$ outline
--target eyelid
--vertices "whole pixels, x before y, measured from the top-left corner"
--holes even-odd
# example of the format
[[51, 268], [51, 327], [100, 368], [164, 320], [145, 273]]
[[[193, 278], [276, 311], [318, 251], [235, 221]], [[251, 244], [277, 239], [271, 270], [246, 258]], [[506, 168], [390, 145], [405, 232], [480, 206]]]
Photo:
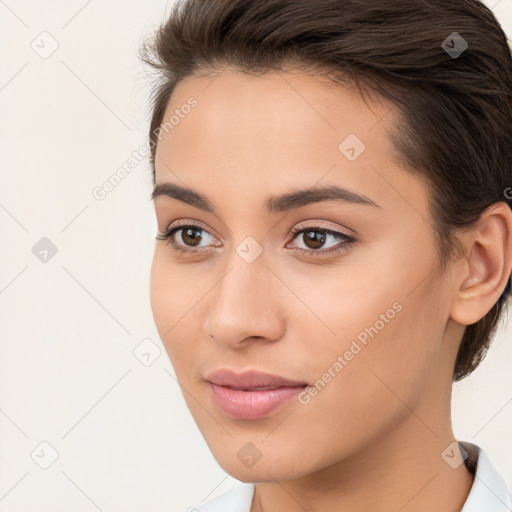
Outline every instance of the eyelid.
[[335, 234], [339, 234], [343, 235], [347, 237], [355, 238], [355, 232], [351, 232], [351, 230], [346, 230], [338, 226], [323, 225], [324, 221], [316, 221], [306, 221], [300, 222], [293, 227], [290, 231], [290, 233], [296, 232], [303, 229], [305, 230], [309, 228], [321, 230]]
[[208, 228], [207, 229], [202, 222], [195, 219], [184, 219], [186, 220], [179, 219], [181, 220], [174, 221], [168, 224], [166, 228], [160, 233], [165, 234], [172, 230], [177, 230], [178, 228], [191, 227], [195, 227], [199, 228], [210, 235], [217, 240], [218, 240], [217, 236]]

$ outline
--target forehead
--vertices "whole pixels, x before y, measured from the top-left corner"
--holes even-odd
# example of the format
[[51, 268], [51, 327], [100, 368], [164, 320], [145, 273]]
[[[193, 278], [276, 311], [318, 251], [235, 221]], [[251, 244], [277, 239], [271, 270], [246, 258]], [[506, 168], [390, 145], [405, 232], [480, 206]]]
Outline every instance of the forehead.
[[[393, 105], [376, 96], [368, 96], [369, 104], [365, 103], [359, 94], [333, 82], [325, 77], [310, 75], [293, 70], [285, 71], [273, 71], [257, 75], [235, 70], [226, 69], [219, 72], [189, 77], [178, 83], [171, 97], [164, 119], [169, 119], [174, 112], [180, 110], [192, 96], [196, 99], [198, 104], [193, 113], [201, 112], [201, 123], [206, 134], [220, 128], [227, 133], [231, 127], [231, 135], [244, 135], [230, 121], [243, 121], [245, 131], [259, 129], [259, 135], [266, 134], [268, 138], [293, 133], [313, 137], [315, 132], [334, 132], [338, 136], [348, 129], [358, 133], [362, 139], [367, 131], [373, 130], [373, 136], [385, 134], [385, 125], [377, 126], [384, 117], [393, 118]], [[278, 127], [284, 132], [272, 133], [272, 128]]]
[[[421, 194], [424, 184], [401, 167], [389, 137], [389, 131], [394, 128], [396, 111], [388, 101], [368, 97], [366, 103], [359, 94], [322, 77], [296, 72], [270, 72], [259, 76], [232, 70], [225, 70], [219, 73], [189, 77], [177, 85], [167, 107], [162, 124], [172, 116], [179, 119], [168, 132], [162, 132], [157, 148], [155, 162], [157, 182], [184, 180], [189, 186], [216, 194], [226, 193], [226, 187], [240, 195], [255, 196], [261, 191], [262, 197], [275, 192], [336, 182], [353, 190], [365, 191], [369, 195], [391, 197], [405, 187], [404, 194], [411, 192]], [[196, 103], [193, 108], [185, 108], [192, 100]], [[390, 181], [397, 186], [390, 188]]]

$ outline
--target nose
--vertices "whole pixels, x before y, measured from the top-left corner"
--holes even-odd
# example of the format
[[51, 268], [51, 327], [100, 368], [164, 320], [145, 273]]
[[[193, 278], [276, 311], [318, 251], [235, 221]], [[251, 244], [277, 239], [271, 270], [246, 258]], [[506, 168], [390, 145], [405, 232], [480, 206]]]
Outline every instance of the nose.
[[230, 268], [208, 295], [209, 303], [209, 311], [203, 329], [206, 335], [210, 337], [225, 348], [235, 348], [244, 346], [255, 341], [262, 342], [270, 342], [280, 339], [286, 330], [285, 311], [282, 292], [283, 285], [267, 267], [264, 258], [260, 257], [250, 264], [237, 256], [233, 260]]

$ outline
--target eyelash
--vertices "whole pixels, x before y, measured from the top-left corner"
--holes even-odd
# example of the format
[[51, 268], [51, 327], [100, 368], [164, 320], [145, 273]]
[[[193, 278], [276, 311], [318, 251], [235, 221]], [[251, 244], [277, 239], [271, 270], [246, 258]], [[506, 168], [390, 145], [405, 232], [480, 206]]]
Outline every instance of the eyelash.
[[[299, 226], [292, 229], [291, 233], [293, 241], [300, 234], [310, 231], [319, 232], [325, 235], [331, 235], [343, 241], [343, 244], [331, 248], [326, 250], [320, 250], [296, 248], [292, 249], [302, 254], [321, 256], [337, 253], [348, 250], [356, 241], [354, 237], [344, 234], [344, 233], [316, 226], [309, 226], [305, 227]], [[190, 254], [199, 254], [208, 251], [208, 247], [196, 249], [186, 249], [182, 246], [177, 244], [174, 240], [174, 234], [185, 228], [190, 228], [208, 233], [210, 233], [200, 226], [192, 223], [178, 223], [173, 227], [166, 230], [162, 233], [159, 233], [155, 239], [165, 241], [171, 246], [173, 250], [183, 253]]]

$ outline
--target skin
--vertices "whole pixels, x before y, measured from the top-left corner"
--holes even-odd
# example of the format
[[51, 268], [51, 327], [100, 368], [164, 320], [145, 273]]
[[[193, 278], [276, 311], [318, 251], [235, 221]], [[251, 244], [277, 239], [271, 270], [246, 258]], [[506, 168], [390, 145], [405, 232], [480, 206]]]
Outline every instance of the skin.
[[[426, 184], [399, 164], [388, 137], [397, 113], [383, 100], [367, 106], [358, 95], [321, 78], [290, 70], [254, 76], [226, 68], [220, 75], [192, 76], [179, 83], [172, 96], [164, 120], [193, 96], [199, 104], [168, 133], [162, 133], [156, 152], [156, 181], [185, 185], [207, 196], [216, 207], [216, 216], [171, 197], [154, 198], [159, 233], [178, 220], [199, 223], [206, 253], [187, 256], [173, 250], [166, 241], [156, 240], [151, 276], [151, 303], [155, 322], [193, 417], [220, 467], [240, 481], [258, 483], [250, 512], [369, 510], [400, 512], [460, 511], [472, 486], [472, 477], [463, 463], [453, 470], [440, 455], [454, 439], [450, 410], [453, 365], [464, 328], [484, 316], [498, 299], [512, 267], [512, 215], [505, 203], [495, 203], [475, 228], [460, 235], [467, 252], [442, 271], [434, 243]], [[204, 376], [215, 369], [228, 367], [236, 371], [256, 369], [313, 385], [351, 345], [352, 341], [398, 301], [402, 308], [307, 405], [294, 400], [264, 419], [244, 420], [229, 419], [214, 406]], [[267, 196], [330, 184], [342, 186], [370, 198], [381, 207], [344, 203], [316, 203], [286, 212], [267, 214], [263, 206]], [[297, 253], [297, 248], [320, 252], [343, 244], [341, 240], [329, 236], [322, 247], [306, 242], [304, 234], [290, 235], [291, 228], [303, 223], [353, 235], [357, 240], [342, 252], [317, 256]], [[352, 132], [367, 146], [355, 161], [349, 161], [337, 147]], [[250, 264], [237, 254], [236, 247], [249, 235], [261, 245], [262, 254]], [[250, 441], [261, 453], [261, 459], [249, 468], [236, 455]], [[195, 250], [189, 238], [182, 239], [183, 230], [174, 236], [177, 244]]]

